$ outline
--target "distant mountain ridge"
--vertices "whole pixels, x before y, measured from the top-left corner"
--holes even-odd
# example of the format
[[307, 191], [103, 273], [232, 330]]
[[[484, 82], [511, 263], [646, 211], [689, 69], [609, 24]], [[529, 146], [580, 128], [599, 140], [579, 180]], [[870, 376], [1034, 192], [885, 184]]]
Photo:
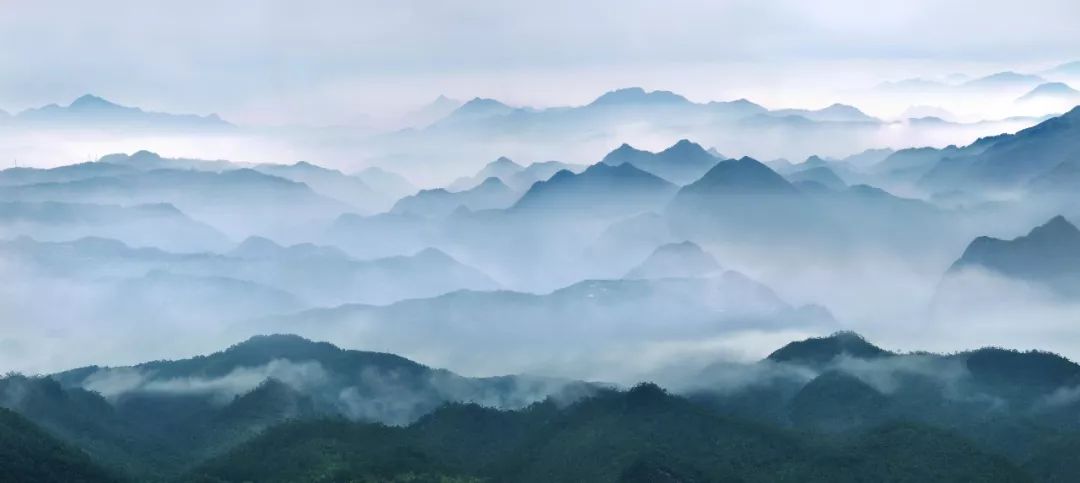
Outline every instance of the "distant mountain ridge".
[[802, 117], [813, 121], [828, 122], [880, 123], [882, 121], [866, 114], [854, 106], [837, 103], [818, 110], [796, 109], [783, 109], [771, 111], [769, 115], [778, 117], [795, 116]]
[[464, 123], [482, 123], [497, 119], [515, 122], [535, 122], [550, 115], [554, 119], [580, 121], [582, 117], [593, 115], [605, 116], [624, 115], [656, 109], [662, 112], [685, 112], [712, 118], [733, 120], [763, 115], [775, 118], [798, 117], [811, 121], [833, 123], [881, 123], [882, 121], [866, 114], [852, 106], [837, 103], [819, 110], [797, 109], [779, 109], [773, 111], [745, 99], [696, 103], [674, 92], [660, 90], [648, 91], [640, 87], [627, 87], [605, 92], [591, 102], [581, 106], [540, 109], [516, 108], [493, 99], [477, 98], [467, 102], [432, 126], [437, 129]]
[[159, 112], [145, 111], [139, 108], [120, 105], [90, 94], [86, 94], [76, 99], [66, 106], [51, 104], [38, 108], [28, 109], [13, 116], [16, 122], [34, 126], [81, 127], [111, 127], [185, 129], [221, 129], [235, 127], [215, 114], [203, 116], [187, 114], [172, 114]]

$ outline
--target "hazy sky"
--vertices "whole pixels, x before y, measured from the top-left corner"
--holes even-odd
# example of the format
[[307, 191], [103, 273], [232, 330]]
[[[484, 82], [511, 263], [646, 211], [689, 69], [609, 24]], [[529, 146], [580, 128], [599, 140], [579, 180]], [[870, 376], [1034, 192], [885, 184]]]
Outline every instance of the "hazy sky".
[[632, 85], [677, 90], [695, 98], [724, 99], [754, 94], [797, 104], [796, 92], [810, 79], [843, 87], [927, 72], [943, 75], [957, 70], [982, 75], [1003, 67], [1037, 70], [1080, 57], [1080, 30], [1063, 18], [1080, 18], [1080, 3], [1075, 0], [913, 0], [881, 2], [858, 0], [602, 1], [552, 0], [541, 2], [474, 1], [237, 1], [201, 0], [177, 2], [103, 1], [0, 1], [0, 108], [12, 111], [51, 102], [66, 103], [82, 93], [93, 92], [122, 103], [175, 112], [217, 112], [230, 119], [250, 123], [358, 123], [362, 112], [382, 114], [417, 105], [441, 93], [462, 98], [483, 95], [532, 106], [585, 102], [610, 87]]

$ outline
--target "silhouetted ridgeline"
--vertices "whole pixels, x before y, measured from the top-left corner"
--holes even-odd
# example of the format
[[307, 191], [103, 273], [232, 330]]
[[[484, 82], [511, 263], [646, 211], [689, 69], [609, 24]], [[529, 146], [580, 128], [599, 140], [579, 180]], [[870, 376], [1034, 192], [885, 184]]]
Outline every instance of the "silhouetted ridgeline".
[[[208, 356], [114, 368], [87, 367], [36, 379], [13, 375], [0, 380], [0, 401], [18, 415], [4, 410], [0, 449], [13, 455], [1, 467], [16, 479], [42, 481], [110, 481], [107, 471], [136, 480], [227, 481], [392, 480], [401, 478], [514, 481], [779, 481], [868, 481], [887, 475], [894, 481], [1068, 481], [1073, 459], [1062, 455], [1080, 442], [1080, 425], [1074, 416], [1080, 407], [1080, 366], [1053, 354], [988, 348], [948, 355], [891, 352], [877, 347], [852, 332], [790, 343], [754, 365], [714, 365], [700, 373], [696, 386], [675, 394], [649, 383], [626, 390], [585, 383], [523, 376], [469, 379], [388, 354], [344, 350], [292, 336], [260, 336]], [[23, 462], [44, 457], [57, 458], [46, 473]]]

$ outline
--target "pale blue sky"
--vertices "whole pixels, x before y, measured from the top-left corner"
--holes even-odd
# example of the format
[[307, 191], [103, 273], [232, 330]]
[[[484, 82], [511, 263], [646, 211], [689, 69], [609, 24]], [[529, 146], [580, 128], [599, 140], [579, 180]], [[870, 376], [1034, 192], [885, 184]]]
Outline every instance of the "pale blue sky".
[[204, 113], [214, 111], [243, 122], [356, 122], [361, 112], [377, 114], [404, 109], [442, 93], [460, 97], [487, 95], [525, 104], [542, 105], [582, 102], [605, 89], [627, 84], [674, 89], [698, 97], [733, 97], [745, 93], [744, 85], [774, 85], [793, 89], [799, 80], [862, 82], [874, 77], [957, 70], [988, 72], [1003, 66], [1037, 69], [1080, 57], [1080, 2], [1073, 0], [919, 0], [872, 2], [858, 0], [698, 1], [555, 0], [542, 2], [472, 1], [230, 1], [202, 0], [178, 2], [98, 1], [0, 1], [0, 108], [12, 111], [49, 102], [65, 102], [87, 91], [124, 102], [163, 110]]

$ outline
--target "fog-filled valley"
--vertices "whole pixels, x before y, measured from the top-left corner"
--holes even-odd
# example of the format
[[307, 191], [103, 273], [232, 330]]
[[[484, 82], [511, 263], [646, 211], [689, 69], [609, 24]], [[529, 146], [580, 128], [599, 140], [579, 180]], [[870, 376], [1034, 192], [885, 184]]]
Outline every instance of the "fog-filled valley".
[[[976, 9], [917, 2], [878, 7], [833, 0], [812, 8], [798, 2], [678, 2], [664, 8], [626, 4], [449, 6], [331, 2], [303, 9], [278, 2], [184, 6], [45, 7], [19, 3], [0, 15], [0, 38], [13, 76], [0, 80], [0, 448], [0, 481], [83, 482], [703, 482], [724, 481], [1071, 482], [1080, 470], [1080, 185], [1080, 50], [1080, 36], [1062, 20], [1080, 13], [1074, 3], [1042, 0], [1037, 14], [994, 0]], [[985, 26], [1009, 23], [1011, 32], [989, 35]]]
[[[5, 332], [5, 362], [12, 371], [45, 372], [91, 363], [126, 363], [209, 352], [227, 342], [258, 334], [281, 332], [399, 354], [476, 376], [529, 372], [626, 384], [670, 375], [720, 359], [745, 360], [761, 356], [773, 345], [793, 338], [846, 328], [898, 345], [947, 351], [984, 345], [1043, 348], [1075, 357], [1074, 340], [1066, 330], [1076, 303], [1074, 220], [1080, 216], [1070, 177], [1080, 131], [1080, 111], [1071, 110], [1027, 128], [945, 148], [875, 149], [839, 158], [815, 156], [796, 162], [730, 156], [687, 138], [655, 152], [621, 143], [593, 163], [523, 162], [500, 156], [475, 172], [464, 171], [445, 187], [422, 189], [388, 167], [348, 173], [304, 161], [287, 165], [176, 158], [144, 150], [53, 168], [16, 167], [0, 171], [4, 273], [4, 307], [19, 320]], [[1031, 231], [1034, 241], [1017, 241], [1016, 255], [986, 238], [1017, 239]], [[1015, 324], [1010, 319], [1033, 316], [1043, 321], [1037, 326]], [[99, 337], [104, 343], [84, 346], [85, 337]], [[959, 348], [954, 342], [959, 332], [969, 332]], [[634, 364], [616, 363], [635, 353]]]

